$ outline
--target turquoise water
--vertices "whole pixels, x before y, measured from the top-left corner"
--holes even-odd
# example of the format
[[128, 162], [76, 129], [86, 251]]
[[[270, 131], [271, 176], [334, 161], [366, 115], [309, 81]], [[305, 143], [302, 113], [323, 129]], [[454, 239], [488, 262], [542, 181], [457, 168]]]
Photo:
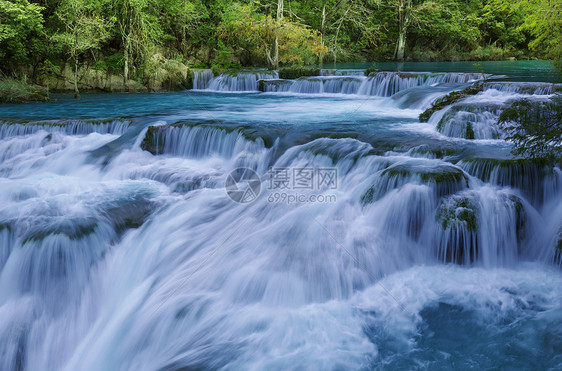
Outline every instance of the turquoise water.
[[[54, 95], [53, 102], [0, 106], [0, 370], [203, 370], [562, 369], [562, 276], [557, 245], [562, 224], [562, 171], [558, 165], [513, 160], [512, 147], [496, 124], [500, 112], [515, 99], [549, 100], [560, 86], [551, 84], [548, 65], [541, 62], [482, 62], [485, 75], [463, 63], [384, 65], [384, 69], [410, 70], [410, 74], [384, 73], [366, 78], [360, 65], [338, 65], [336, 70], [297, 80], [278, 80], [276, 73], [252, 72], [214, 77], [210, 71], [197, 71], [196, 90], [167, 93], [131, 94], [86, 94], [78, 101], [67, 95]], [[427, 122], [419, 122], [418, 115], [444, 94], [483, 82], [483, 91], [436, 112]], [[320, 184], [320, 172], [334, 176], [334, 183]], [[232, 180], [240, 168], [256, 177]], [[302, 175], [312, 174], [310, 189]], [[467, 139], [469, 125], [475, 139]]]
[[521, 81], [530, 82], [534, 81], [553, 82], [561, 82], [561, 77], [555, 70], [550, 61], [483, 61], [479, 62], [475, 61], [464, 61], [462, 62], [403, 62], [399, 63], [395, 62], [357, 63], [339, 64], [335, 65], [331, 64], [325, 64], [322, 68], [337, 68], [354, 69], [377, 68], [381, 70], [396, 71], [439, 72], [476, 72], [497, 75], [504, 75], [508, 81]]

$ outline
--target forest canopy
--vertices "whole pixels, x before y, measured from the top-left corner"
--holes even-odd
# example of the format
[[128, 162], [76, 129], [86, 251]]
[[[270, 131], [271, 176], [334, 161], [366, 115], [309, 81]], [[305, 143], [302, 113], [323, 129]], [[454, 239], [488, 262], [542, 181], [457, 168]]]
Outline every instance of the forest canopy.
[[562, 0], [303, 0], [297, 1], [277, 0], [79, 0], [0, 0], [0, 72], [5, 76], [38, 78], [59, 73], [63, 66], [69, 64], [74, 69], [86, 67], [123, 75], [124, 79], [147, 77], [159, 64], [176, 61], [195, 67], [279, 66], [348, 62], [398, 60], [424, 61], [487, 60], [545, 58], [554, 60], [559, 68], [562, 52]]

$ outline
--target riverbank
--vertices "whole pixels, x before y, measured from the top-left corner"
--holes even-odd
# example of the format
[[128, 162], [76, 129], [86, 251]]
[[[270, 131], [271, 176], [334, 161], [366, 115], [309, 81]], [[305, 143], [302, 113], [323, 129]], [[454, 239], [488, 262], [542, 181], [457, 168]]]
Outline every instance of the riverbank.
[[[537, 81], [537, 75], [544, 82], [560, 82], [561, 78], [549, 61], [485, 61], [481, 62], [382, 62], [331, 64], [301, 67], [283, 67], [277, 70], [280, 79], [296, 79], [327, 74], [343, 69], [355, 71], [366, 76], [375, 72], [393, 71], [398, 72], [434, 72], [437, 64], [440, 72], [459, 72], [484, 73], [489, 75], [502, 76], [507, 81], [513, 80], [522, 81]], [[201, 65], [189, 66], [173, 61], [168, 61], [145, 81], [130, 79], [126, 82], [120, 74], [88, 68], [79, 69], [78, 78], [78, 90], [83, 93], [162, 92], [201, 88], [201, 81], [197, 82], [197, 74], [201, 78], [203, 72], [210, 79], [226, 74], [233, 76], [250, 71], [265, 71], [265, 68], [221, 68], [215, 65], [208, 69]], [[69, 93], [74, 91], [74, 76], [71, 68], [65, 68], [61, 72], [42, 78], [35, 84], [9, 79], [9, 82], [0, 84], [0, 103], [21, 103], [48, 100], [49, 93]], [[29, 92], [22, 99], [21, 91]], [[19, 86], [18, 90], [12, 87]]]

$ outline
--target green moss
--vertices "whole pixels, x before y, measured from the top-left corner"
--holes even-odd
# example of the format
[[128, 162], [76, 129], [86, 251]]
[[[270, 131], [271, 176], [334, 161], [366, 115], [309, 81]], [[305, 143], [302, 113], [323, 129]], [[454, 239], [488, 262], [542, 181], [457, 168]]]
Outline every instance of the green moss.
[[146, 133], [144, 138], [141, 144], [141, 149], [145, 150], [155, 155], [162, 153], [163, 149], [163, 144], [161, 141], [157, 141], [156, 138], [159, 133], [158, 133], [162, 128], [158, 126], [149, 126]]
[[380, 70], [376, 68], [366, 68], [364, 72], [365, 76], [373, 76], [377, 73], [381, 71]]
[[73, 223], [70, 225], [65, 224], [46, 229], [36, 230], [26, 234], [21, 245], [31, 242], [41, 241], [49, 235], [65, 235], [71, 240], [79, 240], [90, 234], [94, 233], [97, 226], [97, 221], [93, 218], [82, 221], [82, 223]]
[[442, 201], [442, 202], [437, 212], [436, 218], [444, 230], [458, 228], [459, 225], [465, 225], [468, 231], [473, 232], [477, 231], [477, 207], [468, 197], [462, 197], [460, 198], [450, 199]]
[[547, 158], [530, 158], [508, 159], [482, 158], [469, 158], [462, 161], [469, 163], [479, 163], [486, 164], [491, 167], [508, 168], [522, 167], [527, 166], [548, 167], [553, 166], [553, 162]]
[[445, 96], [435, 101], [432, 106], [421, 114], [420, 113], [419, 120], [422, 122], [427, 122], [433, 113], [440, 110], [445, 107], [450, 105], [468, 96], [477, 94], [483, 90], [483, 84], [479, 83], [479, 84], [472, 85], [465, 89], [464, 90], [452, 92]]
[[475, 139], [475, 136], [472, 124], [471, 123], [467, 121], [466, 126], [466, 133], [465, 138], [468, 139]]
[[282, 68], [278, 70], [278, 74], [281, 79], [296, 79], [300, 77], [319, 76], [322, 71], [318, 68], [303, 68], [305, 67], [292, 68], [286, 67], [288, 68]]
[[465, 180], [468, 187], [468, 180], [464, 174], [461, 170], [455, 170], [439, 171], [434, 171], [417, 173], [421, 178], [423, 182], [428, 183], [434, 182], [438, 184], [443, 183], [458, 183]]
[[381, 174], [382, 176], [397, 177], [406, 177], [411, 175], [412, 173], [410, 170], [399, 167], [390, 167], [392, 168], [385, 169]]
[[419, 176], [424, 183], [448, 184], [455, 183], [459, 183], [464, 180], [468, 187], [468, 179], [462, 170], [456, 168], [451, 166], [445, 166], [435, 169], [430, 169], [411, 167], [411, 168], [407, 165], [397, 165], [384, 170], [381, 174], [382, 176], [399, 177], [405, 177], [415, 175]]
[[443, 147], [441, 148], [433, 148], [429, 149], [425, 148], [420, 148], [415, 150], [416, 153], [426, 154], [430, 154], [432, 155], [436, 157], [434, 158], [442, 158], [450, 156], [458, 155], [461, 151], [461, 150], [457, 148], [453, 148]]
[[374, 202], [375, 200], [376, 191], [374, 186], [371, 186], [361, 197], [360, 201], [362, 206], [366, 206], [366, 205]]

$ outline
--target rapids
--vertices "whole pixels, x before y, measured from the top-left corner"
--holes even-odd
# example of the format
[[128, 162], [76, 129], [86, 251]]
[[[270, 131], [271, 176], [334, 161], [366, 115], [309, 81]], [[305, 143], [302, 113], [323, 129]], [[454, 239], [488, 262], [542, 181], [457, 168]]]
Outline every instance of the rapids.
[[[362, 66], [334, 66], [317, 76], [283, 81], [276, 72], [250, 71], [216, 76], [209, 70], [196, 71], [192, 91], [144, 94], [84, 94], [79, 103], [62, 94], [49, 103], [0, 106], [0, 370], [175, 370], [208, 369], [235, 370], [446, 369], [562, 369], [562, 283], [560, 247], [562, 239], [562, 172], [559, 164], [512, 158], [511, 147], [496, 124], [502, 109], [514, 99], [547, 99], [561, 90], [559, 85], [541, 78], [549, 73], [544, 66], [512, 63], [511, 69], [457, 70], [446, 64], [411, 66], [410, 72], [383, 72], [365, 76]], [[237, 167], [255, 171], [260, 189], [250, 203], [233, 202], [227, 180]], [[427, 123], [420, 123], [418, 115], [444, 94], [483, 82], [483, 90], [433, 114]], [[333, 176], [334, 182], [320, 185], [321, 176]], [[312, 179], [308, 189], [296, 180]], [[274, 185], [284, 179], [285, 189]], [[311, 169], [311, 178], [300, 177]]]

